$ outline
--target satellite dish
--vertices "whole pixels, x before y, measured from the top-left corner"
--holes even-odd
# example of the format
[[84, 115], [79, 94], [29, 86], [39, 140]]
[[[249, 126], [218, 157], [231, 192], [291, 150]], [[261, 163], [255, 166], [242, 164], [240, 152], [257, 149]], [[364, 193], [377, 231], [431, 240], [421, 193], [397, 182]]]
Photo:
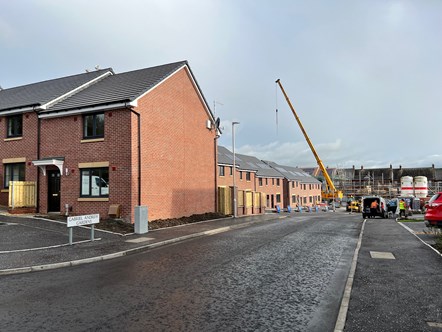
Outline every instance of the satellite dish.
[[220, 128], [220, 118], [218, 117], [215, 121], [215, 129], [221, 134], [222, 134], [222, 130], [224, 130], [224, 128]]

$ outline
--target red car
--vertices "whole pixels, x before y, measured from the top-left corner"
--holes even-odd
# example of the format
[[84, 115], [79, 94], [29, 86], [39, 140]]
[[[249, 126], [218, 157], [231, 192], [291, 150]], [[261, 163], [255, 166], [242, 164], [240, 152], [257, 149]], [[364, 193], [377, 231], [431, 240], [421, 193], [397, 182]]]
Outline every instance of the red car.
[[424, 217], [427, 222], [428, 222], [427, 225], [431, 226], [435, 226], [442, 227], [442, 192], [439, 192], [432, 197], [425, 206], [426, 210], [425, 217]]

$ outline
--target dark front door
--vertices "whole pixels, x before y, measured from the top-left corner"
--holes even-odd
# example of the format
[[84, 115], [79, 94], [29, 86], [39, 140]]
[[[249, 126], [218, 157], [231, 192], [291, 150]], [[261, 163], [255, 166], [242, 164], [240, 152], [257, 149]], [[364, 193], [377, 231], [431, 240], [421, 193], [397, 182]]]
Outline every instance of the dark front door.
[[47, 171], [48, 183], [48, 212], [59, 212], [60, 210], [60, 171], [58, 170], [54, 170], [50, 171]]

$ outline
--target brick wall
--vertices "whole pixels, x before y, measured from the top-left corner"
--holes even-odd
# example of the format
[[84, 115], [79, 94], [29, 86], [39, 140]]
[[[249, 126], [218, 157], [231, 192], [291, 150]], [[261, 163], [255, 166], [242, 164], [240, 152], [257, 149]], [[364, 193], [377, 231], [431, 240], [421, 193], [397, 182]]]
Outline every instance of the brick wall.
[[209, 117], [186, 69], [182, 69], [175, 74], [138, 101], [136, 111], [141, 114], [142, 134], [142, 204], [148, 206], [148, 212], [150, 220], [184, 216], [215, 211], [215, 131], [206, 129], [206, 122]]
[[25, 158], [25, 181], [35, 181], [37, 176], [37, 168], [29, 163], [37, 158], [37, 114], [30, 112], [23, 114], [23, 134], [22, 138], [14, 140], [7, 140], [7, 116], [0, 117], [0, 205], [4, 206], [8, 206], [8, 192], [4, 191], [4, 166], [2, 163], [2, 159], [19, 158]]
[[[47, 119], [41, 119], [41, 158], [54, 157], [64, 157], [64, 173], [61, 177], [61, 210], [64, 211], [65, 204], [69, 204], [72, 208], [72, 214], [83, 214], [98, 213], [103, 217], [107, 216], [110, 204], [122, 204], [122, 217], [129, 220], [131, 216], [131, 202], [132, 152], [131, 145], [132, 141], [131, 124], [131, 113], [126, 109], [121, 110], [105, 111], [105, 129], [104, 140], [96, 142], [91, 141], [82, 143], [83, 135], [83, 120], [82, 115]], [[79, 201], [80, 193], [80, 171], [78, 163], [109, 162], [109, 200], [104, 202], [91, 201]], [[40, 212], [47, 213], [47, 177], [40, 175]], [[48, 169], [58, 169], [54, 166], [49, 166]], [[67, 167], [69, 174], [65, 175]]]

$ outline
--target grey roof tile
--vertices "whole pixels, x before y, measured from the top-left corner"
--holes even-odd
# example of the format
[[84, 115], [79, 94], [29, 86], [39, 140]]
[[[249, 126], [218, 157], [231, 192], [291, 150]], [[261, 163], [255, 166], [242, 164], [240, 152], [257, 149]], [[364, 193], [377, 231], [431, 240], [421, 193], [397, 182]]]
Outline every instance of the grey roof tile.
[[[240, 170], [251, 171], [256, 172], [257, 177], [271, 177], [282, 178], [281, 174], [270, 167], [257, 158], [256, 157], [240, 154], [235, 153], [235, 165], [237, 165]], [[222, 146], [218, 146], [218, 164], [233, 165], [233, 153], [226, 148]]]
[[187, 64], [187, 60], [173, 63], [112, 75], [106, 78], [53, 106], [48, 109], [47, 112], [82, 108], [122, 102], [129, 102], [134, 100], [143, 94], [169, 76], [177, 70]]
[[16, 87], [5, 89], [0, 91], [0, 112], [3, 111], [35, 106], [43, 105], [75, 89], [107, 72], [112, 71], [112, 69], [103, 69], [101, 70], [79, 74], [40, 82]]
[[302, 169], [290, 166], [280, 165], [274, 162], [269, 161], [265, 161], [268, 165], [276, 170], [282, 174], [287, 180], [294, 181], [299, 181], [303, 183], [315, 183], [320, 184], [321, 182], [306, 172]]

